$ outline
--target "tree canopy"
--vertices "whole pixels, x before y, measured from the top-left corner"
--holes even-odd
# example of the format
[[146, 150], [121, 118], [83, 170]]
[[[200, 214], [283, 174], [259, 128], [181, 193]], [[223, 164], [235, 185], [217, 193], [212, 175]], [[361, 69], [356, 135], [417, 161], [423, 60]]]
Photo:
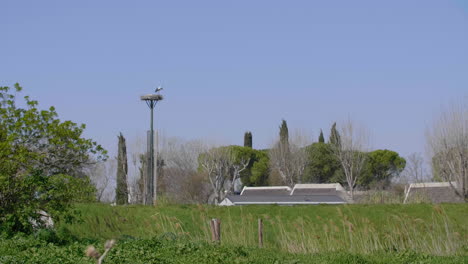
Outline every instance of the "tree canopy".
[[309, 161], [304, 173], [305, 174], [304, 178], [305, 182], [322, 183], [343, 182], [342, 176], [341, 165], [333, 154], [331, 148], [330, 144], [318, 142], [313, 144], [306, 147], [306, 152], [307, 152]]
[[280, 126], [280, 130], [279, 134], [280, 138], [280, 144], [285, 145], [283, 146], [288, 146], [289, 142], [289, 135], [288, 128], [286, 120], [283, 119], [281, 124]]
[[[28, 96], [24, 96], [25, 108], [19, 107], [15, 93], [10, 93], [10, 87], [0, 87], [0, 123], [4, 131], [4, 137], [10, 146], [10, 150], [14, 152], [22, 151], [23, 162], [17, 163], [19, 170], [25, 170], [29, 168], [33, 168], [40, 171], [45, 175], [64, 174], [75, 176], [83, 176], [83, 170], [87, 164], [96, 161], [107, 159], [107, 152], [93, 140], [83, 138], [82, 134], [86, 126], [83, 124], [79, 125], [70, 121], [62, 121], [58, 119], [58, 115], [54, 107], [50, 107], [49, 110], [39, 110], [37, 101], [33, 100]], [[16, 93], [21, 92], [22, 88], [16, 83], [15, 88]]]
[[38, 212], [41, 210], [46, 211], [57, 219], [60, 213], [66, 212], [71, 205], [71, 200], [87, 200], [92, 199], [94, 195], [92, 186], [85, 174], [86, 166], [93, 162], [106, 159], [107, 155], [105, 150], [93, 140], [81, 137], [86, 125], [78, 125], [70, 121], [60, 121], [54, 107], [51, 107], [47, 110], [38, 110], [38, 102], [24, 95], [24, 102], [18, 102], [16, 94], [22, 91], [20, 84], [15, 84], [13, 92], [10, 87], [0, 87], [0, 161], [0, 225], [4, 231], [27, 231], [32, 229], [28, 219], [39, 219]]
[[336, 121], [332, 126], [331, 128], [329, 140], [329, 143], [334, 146], [337, 147], [341, 144], [341, 137], [336, 127]]
[[252, 133], [250, 131], [246, 131], [248, 132], [245, 132], [244, 137], [244, 147], [248, 147], [252, 148], [253, 146], [252, 137]]
[[325, 143], [324, 134], [323, 136], [323, 132], [321, 129], [320, 134], [318, 140], [319, 143]]
[[241, 180], [243, 185], [248, 186], [262, 186], [267, 185], [269, 169], [269, 160], [268, 155], [266, 152], [245, 147], [237, 146], [229, 146], [234, 156], [237, 163], [241, 160], [248, 160], [249, 163], [246, 169], [241, 174]]
[[368, 188], [372, 187], [385, 188], [390, 185], [391, 179], [400, 175], [406, 165], [406, 160], [400, 156], [396, 151], [386, 150], [376, 150], [368, 153], [365, 167], [362, 175], [359, 179], [358, 184], [363, 188]]

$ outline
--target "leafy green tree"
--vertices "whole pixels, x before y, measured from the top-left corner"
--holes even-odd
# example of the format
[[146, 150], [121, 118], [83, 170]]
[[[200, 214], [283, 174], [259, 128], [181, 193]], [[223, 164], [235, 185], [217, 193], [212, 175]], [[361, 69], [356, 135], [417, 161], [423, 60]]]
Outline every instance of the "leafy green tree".
[[235, 163], [239, 163], [243, 160], [248, 160], [249, 162], [246, 170], [242, 171], [240, 177], [243, 185], [248, 186], [263, 186], [267, 184], [269, 171], [269, 160], [268, 155], [266, 152], [253, 149], [247, 147], [233, 146], [229, 146], [235, 158]]
[[386, 188], [390, 185], [392, 178], [399, 176], [404, 169], [406, 165], [406, 161], [404, 158], [400, 157], [398, 153], [390, 150], [377, 150], [367, 153], [366, 165], [361, 176], [358, 180], [358, 185], [363, 188], [369, 188], [373, 187], [378, 188]]
[[60, 121], [54, 108], [50, 106], [49, 110], [39, 110], [37, 101], [31, 100], [28, 96], [24, 97], [24, 108], [18, 106], [16, 95], [23, 89], [16, 83], [13, 93], [9, 87], [0, 87], [0, 211], [0, 229], [5, 232], [28, 232], [32, 230], [30, 219], [39, 220], [39, 211], [46, 211], [56, 220], [71, 220], [72, 202], [77, 201], [85, 201], [93, 199], [95, 190], [84, 172], [87, 165], [93, 162], [105, 159], [107, 155], [105, 150], [95, 142], [89, 139], [82, 138], [82, 133], [85, 128], [85, 125], [78, 125], [70, 121]]
[[116, 203], [121, 205], [122, 204], [128, 204], [128, 183], [127, 185], [128, 166], [127, 160], [126, 141], [124, 137], [121, 132], [118, 138], [118, 146], [117, 169], [117, 176], [116, 199]]
[[319, 142], [313, 144], [306, 147], [306, 151], [308, 155], [308, 159], [309, 161], [304, 173], [304, 178], [305, 182], [318, 183], [326, 183], [343, 182], [344, 179], [342, 178], [341, 165], [332, 152], [330, 144]]
[[246, 131], [248, 132], [245, 132], [244, 137], [244, 147], [247, 147], [252, 148], [253, 144], [252, 139], [252, 133], [250, 131]]
[[320, 134], [318, 140], [319, 143], [325, 143], [324, 134], [323, 136], [323, 132], [321, 129]]
[[[23, 162], [16, 165], [21, 166], [17, 169], [24, 169], [32, 167], [47, 175], [62, 174], [79, 177], [84, 175], [84, 170], [86, 166], [93, 162], [103, 160], [107, 158], [106, 151], [99, 145], [90, 139], [81, 138], [81, 136], [86, 126], [84, 124], [78, 125], [70, 121], [60, 121], [54, 107], [50, 107], [49, 110], [39, 110], [37, 101], [30, 99], [28, 95], [24, 97], [26, 108], [21, 108], [16, 105], [16, 95], [9, 93], [10, 87], [0, 87], [0, 110], [1, 124], [6, 132], [6, 138], [11, 144], [15, 151], [20, 148], [26, 152], [22, 157], [27, 159], [27, 163]], [[22, 89], [17, 83], [15, 86], [16, 92], [20, 92]]]
[[280, 137], [280, 144], [286, 147], [289, 145], [289, 135], [288, 128], [286, 120], [283, 119], [280, 128], [280, 133], [279, 131]]
[[332, 126], [329, 139], [329, 143], [334, 146], [337, 147], [339, 147], [341, 143], [341, 137], [336, 127], [336, 121]]
[[250, 176], [247, 181], [246, 179], [244, 185], [253, 186], [263, 186], [268, 185], [268, 180], [270, 168], [269, 170], [269, 159], [268, 154], [264, 153], [265, 152], [256, 151], [254, 158], [254, 161], [250, 170]]

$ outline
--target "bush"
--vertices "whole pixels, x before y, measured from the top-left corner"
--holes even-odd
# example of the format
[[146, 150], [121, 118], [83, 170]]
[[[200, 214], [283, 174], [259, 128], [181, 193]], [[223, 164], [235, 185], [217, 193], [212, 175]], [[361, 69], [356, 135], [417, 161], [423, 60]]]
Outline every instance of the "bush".
[[[24, 175], [13, 178], [0, 178], [0, 191], [2, 194], [7, 193], [8, 200], [2, 202], [3, 207], [0, 207], [0, 227], [0, 231], [11, 236], [18, 232], [31, 233], [36, 228], [40, 228], [45, 227], [44, 219], [41, 216], [41, 212], [46, 212], [56, 222], [62, 221], [66, 222], [70, 222], [74, 220], [79, 213], [73, 209], [73, 203], [77, 200], [88, 200], [91, 199], [78, 191], [84, 189], [84, 193], [93, 188], [88, 181], [71, 177], [66, 175], [61, 175], [45, 176], [39, 173], [35, 173], [31, 175]], [[36, 223], [36, 227], [31, 223]]]
[[62, 226], [56, 229], [47, 228], [43, 228], [38, 230], [34, 233], [34, 237], [39, 240], [42, 241], [59, 245], [64, 245], [69, 244], [73, 242], [78, 241], [77, 237], [73, 235], [70, 231], [70, 230], [65, 227]]
[[10, 92], [10, 87], [0, 87], [0, 231], [12, 236], [17, 232], [31, 233], [33, 229], [32, 222], [38, 223], [38, 228], [42, 226], [40, 213], [44, 212], [53, 217], [54, 221], [71, 221], [75, 215], [72, 209], [72, 202], [77, 201], [89, 202], [93, 200], [95, 190], [83, 172], [83, 167], [93, 159], [100, 160], [107, 158], [105, 150], [95, 142], [81, 137], [85, 126], [76, 124], [70, 121], [60, 121], [54, 107], [44, 110], [39, 110], [37, 101], [31, 100], [28, 96], [24, 97], [24, 108], [18, 107], [16, 95], [23, 89], [16, 83], [14, 93]]

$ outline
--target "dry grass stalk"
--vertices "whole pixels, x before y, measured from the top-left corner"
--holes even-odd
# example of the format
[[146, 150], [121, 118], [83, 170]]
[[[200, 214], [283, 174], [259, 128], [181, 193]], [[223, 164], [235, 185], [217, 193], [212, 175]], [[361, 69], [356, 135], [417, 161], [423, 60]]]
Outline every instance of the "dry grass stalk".
[[91, 245], [86, 248], [85, 255], [94, 259], [95, 259], [97, 264], [102, 264], [103, 261], [106, 256], [111, 249], [115, 246], [116, 242], [113, 238], [112, 240], [107, 240], [105, 243], [104, 247], [105, 249], [103, 254], [102, 255], [97, 251], [95, 247]]

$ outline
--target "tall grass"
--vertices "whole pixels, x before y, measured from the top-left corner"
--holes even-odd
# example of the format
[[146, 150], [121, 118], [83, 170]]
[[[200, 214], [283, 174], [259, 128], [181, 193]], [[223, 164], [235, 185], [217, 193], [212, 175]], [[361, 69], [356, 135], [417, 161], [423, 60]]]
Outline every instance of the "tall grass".
[[[435, 255], [450, 255], [455, 254], [468, 255], [468, 230], [466, 218], [468, 214], [466, 205], [451, 206], [449, 214], [443, 206], [435, 205], [390, 206], [382, 205], [366, 206], [362, 205], [319, 207], [296, 207], [284, 208], [278, 206], [264, 207], [251, 207], [219, 208], [197, 205], [199, 206], [168, 206], [161, 209], [148, 207], [100, 207], [100, 210], [109, 210], [96, 215], [89, 214], [84, 219], [91, 231], [103, 238], [122, 235], [131, 235], [141, 237], [159, 236], [167, 233], [185, 237], [193, 241], [211, 241], [210, 219], [218, 217], [221, 221], [221, 243], [225, 245], [257, 247], [257, 218], [263, 219], [264, 227], [264, 247], [294, 253], [350, 252], [366, 254], [379, 251], [396, 252], [410, 251]], [[78, 225], [68, 227], [75, 233], [82, 231]]]
[[328, 251], [346, 251], [356, 253], [371, 253], [377, 251], [404, 251], [408, 250], [436, 255], [445, 255], [463, 253], [463, 248], [466, 244], [466, 238], [452, 230], [450, 221], [440, 207], [435, 207], [434, 212], [430, 221], [425, 221], [419, 218], [413, 218], [405, 216], [392, 215], [383, 225], [376, 225], [367, 218], [356, 217], [348, 213], [343, 213], [340, 208], [337, 208], [340, 219], [337, 223], [336, 221], [319, 218], [318, 223], [307, 217], [301, 217], [292, 222], [285, 222], [278, 218], [273, 225], [279, 230], [278, 240], [281, 249], [291, 252], [300, 253], [314, 253]]

